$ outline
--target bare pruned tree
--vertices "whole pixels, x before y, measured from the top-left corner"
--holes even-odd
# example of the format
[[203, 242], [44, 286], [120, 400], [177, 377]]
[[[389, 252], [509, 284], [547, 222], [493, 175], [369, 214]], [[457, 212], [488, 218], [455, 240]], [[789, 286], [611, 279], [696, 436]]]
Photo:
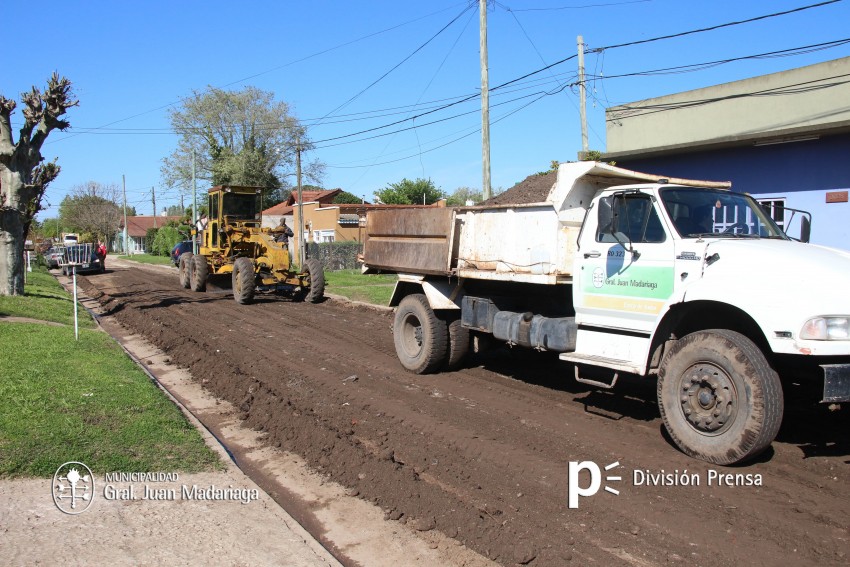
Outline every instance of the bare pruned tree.
[[70, 194], [65, 198], [60, 206], [60, 215], [65, 225], [70, 226], [81, 232], [91, 233], [96, 239], [107, 241], [118, 231], [123, 219], [123, 213], [119, 204], [121, 196], [121, 188], [116, 184], [109, 184], [105, 185], [95, 181], [90, 182], [72, 187]]
[[73, 97], [69, 80], [54, 73], [50, 79], [44, 92], [33, 86], [31, 91], [22, 93], [24, 123], [20, 130], [17, 142], [13, 139], [11, 117], [17, 102], [0, 95], [0, 295], [24, 295], [24, 270], [23, 253], [26, 236], [36, 214], [41, 208], [41, 201], [48, 184], [58, 176], [60, 168], [55, 161], [45, 163], [40, 149], [53, 129], [64, 130], [71, 124], [61, 118], [69, 108], [79, 104]]

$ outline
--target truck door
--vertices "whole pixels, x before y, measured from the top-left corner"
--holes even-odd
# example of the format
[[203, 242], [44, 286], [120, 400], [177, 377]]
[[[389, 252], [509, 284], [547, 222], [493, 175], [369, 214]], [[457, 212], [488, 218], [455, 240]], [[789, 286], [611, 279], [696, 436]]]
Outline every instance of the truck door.
[[[600, 198], [587, 215], [596, 215], [588, 219], [581, 236], [580, 249], [576, 258], [578, 281], [574, 287], [574, 301], [579, 329], [649, 338], [666, 303], [674, 292], [674, 239], [670, 237], [657, 209], [658, 204], [652, 195], [638, 191], [625, 191]], [[607, 348], [606, 357], [629, 359], [632, 353], [621, 353], [617, 356]]]

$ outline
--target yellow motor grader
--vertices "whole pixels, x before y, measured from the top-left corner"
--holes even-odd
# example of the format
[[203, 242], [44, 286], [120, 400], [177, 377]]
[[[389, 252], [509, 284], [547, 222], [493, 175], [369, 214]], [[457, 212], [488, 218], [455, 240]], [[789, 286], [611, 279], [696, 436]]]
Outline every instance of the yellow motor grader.
[[308, 259], [300, 270], [295, 269], [287, 244], [276, 240], [279, 235], [274, 229], [262, 228], [259, 202], [262, 189], [257, 187], [224, 185], [211, 188], [208, 193], [208, 220], [206, 228], [198, 233], [193, 229], [195, 237], [200, 236], [198, 255], [187, 251], [181, 255], [179, 261], [180, 282], [183, 287], [199, 292], [205, 291], [208, 278], [213, 280], [221, 276], [231, 275], [234, 299], [240, 304], [251, 303], [256, 292], [275, 292], [292, 294], [294, 298], [316, 303], [322, 299], [324, 292], [324, 275], [321, 263], [314, 259]]

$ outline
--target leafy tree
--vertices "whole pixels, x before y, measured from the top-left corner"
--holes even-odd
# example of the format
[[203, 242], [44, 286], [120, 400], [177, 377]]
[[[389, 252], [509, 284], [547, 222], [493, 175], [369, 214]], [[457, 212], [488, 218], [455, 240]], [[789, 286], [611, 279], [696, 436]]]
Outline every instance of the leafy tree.
[[[192, 155], [195, 154], [196, 176], [215, 185], [227, 184], [260, 186], [269, 190], [268, 202], [273, 202], [278, 196], [274, 192], [286, 187], [295, 176], [296, 147], [299, 142], [303, 151], [313, 148], [302, 125], [290, 112], [289, 106], [284, 102], [275, 101], [273, 93], [249, 86], [240, 91], [228, 91], [210, 87], [202, 92], [196, 91], [177, 108], [170, 112], [171, 127], [180, 135], [177, 148], [162, 161], [161, 174], [166, 186], [179, 188], [187, 195], [192, 189]], [[323, 173], [323, 165], [318, 160], [303, 164], [303, 176], [309, 180], [318, 180]]]
[[155, 255], [168, 256], [176, 244], [184, 239], [180, 233], [175, 223], [172, 221], [167, 225], [157, 230], [153, 240], [152, 245], [148, 252]]
[[41, 151], [43, 145], [49, 134], [56, 129], [63, 131], [71, 125], [61, 118], [68, 109], [78, 105], [78, 101], [73, 99], [70, 80], [53, 73], [43, 94], [36, 86], [22, 95], [24, 121], [19, 133], [18, 142], [13, 141], [11, 115], [17, 103], [0, 95], [0, 295], [24, 295], [24, 271], [23, 252], [25, 240], [36, 214], [41, 208], [41, 201], [47, 187], [59, 174], [60, 168], [55, 161], [45, 163]]
[[364, 202], [364, 199], [358, 196], [346, 191], [342, 191], [341, 193], [337, 194], [334, 198], [332, 202], [336, 204], [360, 204]]
[[50, 238], [55, 241], [61, 239], [62, 225], [60, 218], [47, 218], [40, 225], [37, 232], [38, 235], [43, 238]]
[[109, 241], [123, 223], [123, 209], [118, 204], [121, 193], [120, 188], [114, 184], [104, 185], [94, 181], [90, 181], [84, 184], [73, 187], [70, 195], [66, 196], [60, 205], [60, 217], [64, 226], [74, 229], [78, 232], [90, 233], [94, 239]]
[[167, 207], [166, 211], [166, 215], [171, 216], [180, 216], [184, 214], [184, 208], [179, 205], [172, 205]]
[[468, 200], [476, 204], [480, 204], [483, 200], [483, 195], [482, 191], [477, 191], [468, 187], [460, 187], [447, 197], [447, 206], [465, 206]]
[[413, 181], [404, 178], [399, 182], [390, 184], [385, 188], [375, 193], [380, 202], [386, 204], [431, 204], [445, 197], [444, 192], [435, 186], [432, 180], [419, 178]]

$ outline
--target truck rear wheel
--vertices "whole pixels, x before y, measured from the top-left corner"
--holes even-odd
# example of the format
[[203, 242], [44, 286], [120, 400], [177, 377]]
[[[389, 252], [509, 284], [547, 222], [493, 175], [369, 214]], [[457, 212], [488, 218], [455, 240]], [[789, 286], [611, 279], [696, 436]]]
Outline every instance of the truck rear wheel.
[[752, 458], [767, 448], [778, 433], [783, 413], [783, 393], [778, 376], [757, 346], [745, 336], [731, 330], [716, 329], [692, 333], [677, 341], [665, 357], [659, 371], [657, 394], [661, 415], [668, 433], [681, 450], [690, 456], [721, 465], [729, 465]]
[[251, 259], [245, 257], [241, 257], [236, 259], [233, 265], [232, 278], [232, 287], [235, 301], [242, 305], [250, 303], [253, 299], [255, 291], [255, 276], [253, 263]]
[[191, 286], [191, 270], [193, 255], [191, 252], [186, 252], [180, 255], [178, 263], [179, 265], [179, 277], [180, 283], [184, 288], [189, 289]]
[[324, 296], [325, 281], [322, 263], [316, 259], [308, 259], [305, 263], [305, 267], [309, 278], [307, 283], [309, 290], [304, 297], [304, 300], [309, 303], [318, 303]]
[[191, 289], [196, 292], [203, 292], [206, 288], [206, 283], [209, 271], [208, 265], [205, 257], [201, 255], [195, 255], [191, 257], [191, 268], [190, 279]]
[[446, 367], [451, 370], [459, 368], [470, 349], [470, 334], [469, 329], [463, 327], [459, 312], [451, 311], [451, 315], [440, 317], [447, 322], [448, 339]]
[[423, 294], [413, 294], [402, 299], [396, 311], [393, 328], [394, 342], [398, 358], [405, 368], [417, 374], [424, 374], [438, 370], [447, 359], [447, 351], [448, 329], [445, 321], [437, 317]]

